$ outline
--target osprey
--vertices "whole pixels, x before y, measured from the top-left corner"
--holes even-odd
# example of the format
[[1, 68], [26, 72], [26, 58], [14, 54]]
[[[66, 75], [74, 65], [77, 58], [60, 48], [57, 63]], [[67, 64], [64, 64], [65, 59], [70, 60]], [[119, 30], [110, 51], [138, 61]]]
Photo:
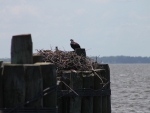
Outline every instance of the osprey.
[[75, 51], [76, 48], [80, 48], [80, 45], [77, 43], [73, 41], [75, 40], [71, 39], [69, 40], [71, 41], [70, 45]]
[[58, 49], [57, 45], [55, 48], [55, 53], [61, 53], [62, 51]]
[[56, 52], [59, 51], [57, 46], [56, 45], [55, 50]]

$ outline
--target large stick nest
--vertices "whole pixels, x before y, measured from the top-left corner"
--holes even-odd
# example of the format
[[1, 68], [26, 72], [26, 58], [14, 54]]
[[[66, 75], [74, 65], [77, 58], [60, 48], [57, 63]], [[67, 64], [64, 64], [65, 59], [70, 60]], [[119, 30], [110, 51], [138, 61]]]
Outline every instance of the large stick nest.
[[80, 56], [78, 55], [73, 51], [66, 51], [54, 50], [56, 51], [50, 50], [37, 50], [38, 54], [40, 54], [42, 57], [42, 61], [45, 62], [50, 62], [55, 64], [57, 68], [57, 74], [59, 74], [64, 70], [73, 70], [84, 71], [88, 71], [93, 70], [93, 64], [95, 64], [95, 63], [91, 58], [87, 57], [86, 57], [83, 55]]

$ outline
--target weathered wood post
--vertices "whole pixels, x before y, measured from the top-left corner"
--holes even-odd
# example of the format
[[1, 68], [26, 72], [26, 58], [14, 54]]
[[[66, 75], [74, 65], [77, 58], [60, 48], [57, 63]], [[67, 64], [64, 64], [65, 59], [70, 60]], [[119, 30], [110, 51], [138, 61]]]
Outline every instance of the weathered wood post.
[[[58, 113], [64, 113], [66, 112], [63, 112], [63, 108], [62, 105], [63, 107], [62, 98], [64, 97], [59, 96], [58, 98], [57, 96], [57, 101]], [[61, 81], [61, 77], [57, 77], [57, 87], [58, 85], [57, 91], [59, 91], [63, 89], [63, 87], [62, 89], [63, 83]]]
[[56, 68], [54, 64], [50, 63], [34, 63], [39, 65], [41, 66], [41, 70], [43, 79], [43, 90], [49, 88], [53, 88], [54, 86], [54, 89], [50, 94], [43, 97], [43, 107], [52, 108], [56, 108], [57, 104], [57, 95], [56, 80]]
[[1, 82], [3, 81], [2, 78], [2, 68], [0, 66], [0, 108], [3, 108], [3, 92], [2, 87], [3, 83]]
[[32, 47], [32, 43], [31, 34], [26, 34], [22, 35], [16, 35], [12, 37], [11, 44], [11, 63], [14, 64], [31, 64], [33, 63], [33, 59], [32, 54], [33, 54], [32, 50], [33, 52]]
[[[104, 113], [102, 111], [103, 107], [102, 104], [103, 104], [102, 100], [102, 96], [98, 96], [94, 97], [93, 103], [93, 107], [94, 113]], [[94, 77], [94, 89], [97, 90], [101, 90], [103, 86], [101, 79], [96, 75]], [[106, 71], [102, 69], [98, 71], [97, 70], [97, 74], [101, 76], [101, 77], [105, 77], [102, 75], [102, 71]]]
[[[94, 91], [94, 76], [91, 71], [84, 71], [82, 72], [83, 76], [82, 74], [83, 78], [83, 88], [89, 89], [93, 89]], [[93, 113], [93, 96], [92, 95], [87, 97], [82, 97], [82, 100], [81, 113]]]
[[19, 64], [9, 64], [11, 65], [7, 64], [9, 65], [4, 65], [3, 76], [3, 90], [4, 88], [3, 92], [4, 106], [6, 108], [10, 108], [14, 107], [19, 104], [25, 102], [25, 88], [24, 73], [24, 69], [23, 65]]
[[80, 49], [81, 48], [76, 48], [78, 49], [75, 49], [76, 54], [80, 56], [81, 56], [81, 55], [86, 57], [86, 53], [84, 48]]
[[[111, 113], [111, 95], [110, 82], [110, 69], [108, 64], [98, 64], [97, 67], [97, 69], [104, 69], [105, 71], [105, 75], [104, 79], [105, 77], [104, 82], [107, 83], [108, 83], [104, 89], [105, 90], [109, 92], [110, 94], [106, 95], [104, 95], [102, 100], [103, 102], [103, 106], [102, 104], [103, 110], [102, 108], [102, 113], [104, 112], [107, 113]], [[101, 73], [102, 77], [104, 74]]]
[[[66, 97], [62, 96], [63, 97], [59, 98], [58, 103], [58, 113], [69, 113], [70, 103], [70, 97]], [[71, 80], [70, 82], [71, 74], [71, 72], [69, 71], [64, 71], [62, 74], [62, 78], [60, 79], [61, 83], [59, 85], [60, 90], [71, 90], [67, 87], [69, 86], [70, 88], [70, 84]]]
[[[106, 73], [105, 74], [105, 78], [106, 78], [105, 82], [109, 82], [109, 83], [105, 88], [105, 90], [111, 90], [110, 87], [110, 69], [108, 64], [101, 64], [100, 63], [99, 68], [102, 67], [104, 68]], [[111, 95], [107, 95], [106, 97], [105, 95], [105, 103], [107, 107], [108, 108], [104, 108], [108, 110], [107, 111], [106, 113], [111, 113]]]
[[64, 71], [62, 75], [62, 80], [63, 84], [62, 86], [62, 90], [69, 90], [69, 92], [73, 93], [77, 96], [73, 97], [75, 96], [69, 96], [63, 95], [67, 97], [62, 97], [62, 99], [58, 101], [61, 102], [62, 102], [62, 107], [57, 109], [63, 109], [61, 110], [63, 111], [59, 110], [59, 113], [80, 113], [81, 111], [81, 97], [78, 97], [80, 96], [76, 94], [73, 90], [78, 89], [82, 89], [83, 87], [83, 81], [82, 72], [70, 71]]
[[2, 66], [3, 62], [4, 61], [0, 61], [0, 68]]
[[[81, 106], [79, 108], [81, 109], [80, 112], [85, 113], [93, 113], [91, 112], [93, 108], [93, 105], [90, 104], [92, 104], [93, 100], [93, 98], [91, 97], [79, 97], [81, 98], [77, 97], [81, 100], [80, 102], [82, 103], [78, 104]], [[79, 77], [83, 79], [80, 79], [81, 81], [80, 80], [81, 84], [78, 84], [81, 86], [78, 88], [88, 88], [93, 85], [91, 84], [93, 83], [88, 83], [90, 82], [89, 81], [89, 77], [84, 77], [83, 77], [82, 72], [78, 73], [80, 75], [78, 76], [82, 76], [81, 77]], [[75, 50], [76, 54], [80, 56], [86, 57], [86, 52], [84, 48], [78, 48], [76, 49]], [[86, 63], [86, 61], [84, 60], [80, 62]], [[92, 80], [95, 80], [93, 79], [92, 78], [93, 77], [90, 77], [91, 79], [91, 82], [92, 82]], [[91, 105], [91, 106], [87, 108], [88, 105]]]
[[33, 54], [33, 63], [42, 62], [42, 56], [37, 54]]
[[[75, 90], [76, 89], [82, 89], [83, 87], [83, 81], [82, 72], [78, 72], [72, 71], [71, 72], [70, 87]], [[82, 100], [80, 96], [76, 97], [70, 97], [70, 109], [69, 113], [80, 113], [81, 111], [81, 100]]]
[[[102, 113], [109, 113], [107, 107], [107, 95], [106, 94], [102, 96]], [[103, 80], [104, 83], [103, 86], [107, 83], [106, 74], [106, 70], [102, 70], [100, 73], [101, 77], [106, 78], [104, 79]], [[107, 90], [107, 88], [105, 86], [102, 90], [103, 92], [103, 90]]]
[[[25, 77], [26, 89], [25, 98], [25, 102], [29, 101], [33, 99], [35, 97], [40, 93], [43, 91], [43, 81], [42, 76], [41, 69], [39, 65], [30, 64], [26, 64], [24, 65], [25, 69]], [[44, 99], [39, 98], [39, 99], [33, 102], [26, 105], [26, 107], [41, 107], [39, 108], [43, 107], [43, 102], [42, 100]]]

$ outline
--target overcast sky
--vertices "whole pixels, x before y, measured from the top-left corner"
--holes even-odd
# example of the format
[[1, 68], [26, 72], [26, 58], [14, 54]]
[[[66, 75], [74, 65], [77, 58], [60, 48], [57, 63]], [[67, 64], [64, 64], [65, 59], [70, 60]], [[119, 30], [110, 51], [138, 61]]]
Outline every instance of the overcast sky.
[[67, 51], [71, 51], [70, 43], [70, 39], [73, 39], [80, 44], [82, 48], [85, 48], [88, 56], [115, 56], [119, 55], [132, 56], [150, 56], [150, 0], [56, 0], [0, 0], [0, 58], [6, 57], [10, 58], [10, 54], [11, 40], [13, 35], [26, 34], [30, 33], [32, 37], [33, 47], [33, 53], [37, 49], [50, 49], [50, 47], [55, 48], [57, 45], [59, 49]]

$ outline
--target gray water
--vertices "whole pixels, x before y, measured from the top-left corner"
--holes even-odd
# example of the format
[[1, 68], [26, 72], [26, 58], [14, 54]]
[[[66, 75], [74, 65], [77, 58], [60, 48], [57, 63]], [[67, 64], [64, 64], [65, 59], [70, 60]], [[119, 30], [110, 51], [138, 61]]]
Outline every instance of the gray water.
[[111, 84], [112, 95], [111, 96], [111, 101], [112, 113], [150, 113], [150, 64], [109, 64], [110, 68]]

